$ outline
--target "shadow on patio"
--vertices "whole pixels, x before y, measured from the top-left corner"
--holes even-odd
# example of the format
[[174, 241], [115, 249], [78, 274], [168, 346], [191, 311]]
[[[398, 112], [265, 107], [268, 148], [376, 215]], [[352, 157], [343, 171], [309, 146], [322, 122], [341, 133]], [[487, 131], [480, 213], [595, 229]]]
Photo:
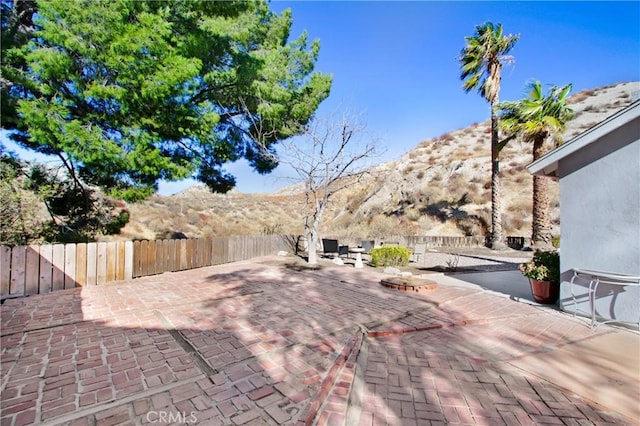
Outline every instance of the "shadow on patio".
[[[507, 362], [575, 340], [592, 337], [584, 322], [468, 288], [444, 285], [425, 296], [386, 289], [378, 284], [382, 275], [375, 271], [332, 267], [309, 270], [287, 260], [271, 258], [153, 276], [119, 284], [81, 288], [8, 301], [2, 306], [2, 425], [35, 423], [60, 424], [188, 423], [195, 424], [425, 424], [436, 422], [508, 423], [514, 419], [534, 421], [547, 418], [625, 423], [625, 419], [578, 398], [513, 366]], [[590, 383], [599, 387], [602, 377], [592, 377]], [[595, 360], [587, 358], [578, 361], [587, 365]]]

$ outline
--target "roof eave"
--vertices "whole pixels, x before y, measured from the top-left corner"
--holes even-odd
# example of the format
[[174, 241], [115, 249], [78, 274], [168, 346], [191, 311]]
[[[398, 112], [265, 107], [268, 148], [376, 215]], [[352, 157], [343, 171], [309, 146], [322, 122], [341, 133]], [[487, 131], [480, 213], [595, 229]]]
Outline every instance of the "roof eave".
[[560, 160], [609, 134], [616, 129], [637, 118], [640, 114], [640, 101], [635, 101], [630, 105], [607, 118], [595, 126], [588, 129], [562, 145], [546, 154], [537, 160], [528, 165], [527, 168], [531, 174], [541, 176], [558, 177], [558, 168]]

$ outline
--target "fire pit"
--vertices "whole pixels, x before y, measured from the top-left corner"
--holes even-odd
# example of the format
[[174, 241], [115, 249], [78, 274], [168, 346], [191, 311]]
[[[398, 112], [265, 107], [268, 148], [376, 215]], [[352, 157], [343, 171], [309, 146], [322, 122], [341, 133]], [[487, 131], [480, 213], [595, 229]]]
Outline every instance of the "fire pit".
[[381, 285], [390, 288], [402, 291], [423, 292], [435, 290], [437, 288], [437, 284], [433, 281], [427, 279], [411, 277], [388, 277], [380, 281]]

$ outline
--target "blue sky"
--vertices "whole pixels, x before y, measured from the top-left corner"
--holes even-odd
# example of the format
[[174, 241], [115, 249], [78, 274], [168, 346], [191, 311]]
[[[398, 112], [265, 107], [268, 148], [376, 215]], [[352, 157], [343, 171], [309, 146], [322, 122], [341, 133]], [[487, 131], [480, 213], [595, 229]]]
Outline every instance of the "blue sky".
[[[273, 1], [270, 8], [278, 13], [289, 7], [293, 15], [292, 40], [306, 29], [310, 39], [320, 39], [321, 48], [316, 70], [334, 75], [331, 96], [321, 106], [318, 115], [328, 114], [343, 106], [360, 113], [368, 132], [380, 139], [386, 153], [381, 162], [396, 159], [426, 139], [488, 119], [488, 104], [475, 92], [466, 93], [460, 88], [458, 55], [465, 44], [464, 36], [473, 35], [476, 26], [488, 21], [503, 24], [505, 32], [519, 34], [520, 39], [512, 51], [516, 63], [503, 69], [500, 100], [517, 100], [524, 96], [526, 83], [532, 79], [540, 80], [544, 85], [561, 85], [573, 83], [573, 93], [615, 83], [640, 80], [640, 2], [532, 2], [330, 1]], [[260, 176], [240, 162], [226, 167], [236, 178], [240, 192], [267, 192], [291, 182], [281, 178], [291, 174], [279, 167], [271, 175]], [[189, 182], [161, 184], [161, 193], [167, 195], [189, 186]]]

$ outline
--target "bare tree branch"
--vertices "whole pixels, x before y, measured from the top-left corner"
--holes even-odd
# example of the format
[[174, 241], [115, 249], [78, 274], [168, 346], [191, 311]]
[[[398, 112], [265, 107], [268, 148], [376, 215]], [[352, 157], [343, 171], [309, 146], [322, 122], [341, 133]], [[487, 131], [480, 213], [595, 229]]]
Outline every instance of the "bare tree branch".
[[303, 136], [289, 139], [280, 143], [278, 162], [289, 166], [297, 176], [294, 180], [304, 185], [306, 205], [304, 222], [309, 254], [309, 264], [317, 263], [316, 249], [319, 238], [319, 227], [322, 216], [334, 195], [362, 179], [371, 160], [379, 155], [378, 141], [367, 134], [360, 118], [344, 111], [339, 118], [335, 114], [326, 118], [313, 120], [305, 129]]

